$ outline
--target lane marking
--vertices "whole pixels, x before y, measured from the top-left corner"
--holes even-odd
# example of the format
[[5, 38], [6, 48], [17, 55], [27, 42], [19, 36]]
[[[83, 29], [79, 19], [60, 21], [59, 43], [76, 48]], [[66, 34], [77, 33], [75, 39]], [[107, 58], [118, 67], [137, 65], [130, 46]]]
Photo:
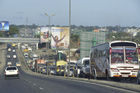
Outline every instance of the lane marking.
[[39, 87], [40, 90], [43, 90], [45, 88]]
[[33, 82], [33, 86], [36, 86], [35, 82], [34, 84]]

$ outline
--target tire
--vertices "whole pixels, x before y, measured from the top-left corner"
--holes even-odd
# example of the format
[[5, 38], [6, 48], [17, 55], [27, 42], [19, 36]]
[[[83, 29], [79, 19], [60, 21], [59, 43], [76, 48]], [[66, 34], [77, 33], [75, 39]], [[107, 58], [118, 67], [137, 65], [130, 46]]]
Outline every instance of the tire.
[[93, 73], [93, 79], [97, 79], [96, 70], [94, 70]]
[[110, 79], [107, 69], [106, 72], [106, 80], [110, 80]]
[[139, 75], [137, 78], [137, 84], [140, 84]]

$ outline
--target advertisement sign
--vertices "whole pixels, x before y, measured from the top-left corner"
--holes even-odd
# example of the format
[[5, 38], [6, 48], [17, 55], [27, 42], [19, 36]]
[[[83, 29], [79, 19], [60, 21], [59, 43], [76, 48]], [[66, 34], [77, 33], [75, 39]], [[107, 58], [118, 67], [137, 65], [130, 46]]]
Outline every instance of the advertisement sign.
[[0, 31], [9, 31], [9, 22], [7, 21], [0, 21]]
[[68, 49], [69, 43], [69, 27], [52, 27], [51, 30], [51, 48], [54, 49], [58, 48], [59, 49]]
[[41, 43], [45, 43], [50, 41], [50, 37], [48, 36], [50, 36], [49, 27], [41, 27], [40, 30], [40, 41]]

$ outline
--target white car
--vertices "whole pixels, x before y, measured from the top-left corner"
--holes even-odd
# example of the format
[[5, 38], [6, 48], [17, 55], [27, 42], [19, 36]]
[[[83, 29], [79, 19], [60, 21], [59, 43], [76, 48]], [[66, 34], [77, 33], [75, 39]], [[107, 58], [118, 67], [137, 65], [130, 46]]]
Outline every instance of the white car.
[[13, 48], [12, 52], [16, 52], [15, 48], [14, 50]]
[[17, 67], [15, 66], [9, 66], [5, 68], [5, 78], [7, 78], [9, 76], [15, 76], [19, 78], [19, 71]]
[[9, 53], [11, 50], [11, 48], [8, 48]]
[[13, 54], [13, 58], [16, 58], [18, 56], [14, 55]]

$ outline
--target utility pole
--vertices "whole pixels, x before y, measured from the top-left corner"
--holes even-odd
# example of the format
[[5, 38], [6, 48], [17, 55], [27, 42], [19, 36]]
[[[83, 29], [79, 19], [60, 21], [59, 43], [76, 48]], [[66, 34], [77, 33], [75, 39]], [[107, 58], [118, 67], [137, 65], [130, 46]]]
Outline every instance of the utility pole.
[[[50, 15], [49, 16], [46, 12], [45, 14], [47, 17], [48, 15], [48, 19], [49, 31], [49, 38], [51, 38], [51, 34], [50, 36], [51, 32], [51, 24], [50, 20], [51, 16], [56, 16], [54, 14]], [[49, 49], [49, 45], [52, 43], [50, 43], [51, 41], [47, 42], [46, 43], [46, 48]], [[48, 62], [47, 65], [47, 76], [49, 73]]]
[[[45, 15], [48, 16], [48, 20], [49, 30], [49, 38], [51, 38], [50, 33], [51, 35], [51, 19], [50, 21], [51, 16], [56, 16], [54, 14], [50, 15], [49, 16], [46, 12]], [[51, 41], [47, 42], [46, 43], [46, 48], [49, 49], [49, 46]]]
[[71, 33], [71, 0], [69, 0], [69, 56], [68, 69], [68, 76], [70, 72], [70, 53], [71, 45], [70, 47], [71, 44], [70, 43], [71, 39], [70, 41]]

